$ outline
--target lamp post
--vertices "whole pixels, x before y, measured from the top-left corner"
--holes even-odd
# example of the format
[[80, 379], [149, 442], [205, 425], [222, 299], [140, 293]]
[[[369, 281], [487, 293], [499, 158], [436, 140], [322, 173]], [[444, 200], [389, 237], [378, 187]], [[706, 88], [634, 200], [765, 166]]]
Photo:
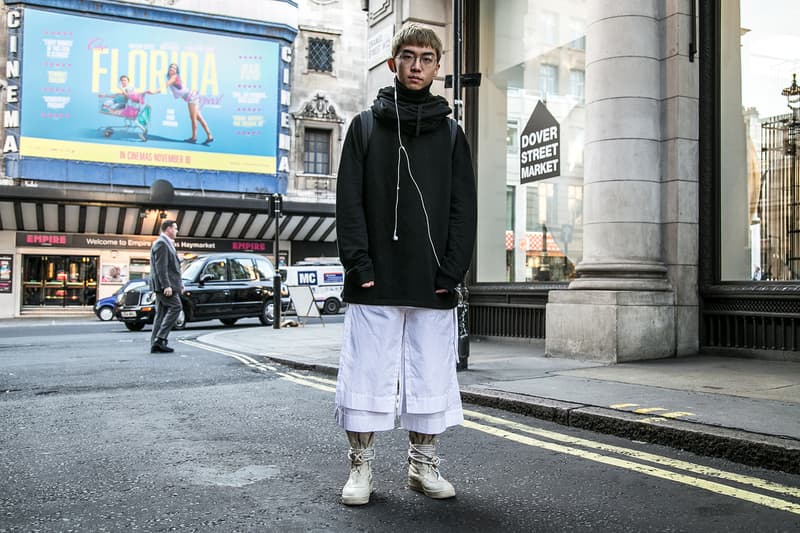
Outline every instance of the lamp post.
[[279, 221], [282, 208], [282, 196], [275, 192], [270, 198], [270, 210], [275, 220], [274, 251], [274, 267], [273, 290], [273, 329], [280, 329], [281, 325], [281, 278], [279, 272], [279, 238], [280, 226]]
[[781, 94], [787, 98], [787, 104], [793, 114], [788, 125], [788, 134], [787, 145], [785, 148], [785, 153], [792, 156], [796, 155], [796, 148], [797, 134], [800, 127], [800, 86], [797, 85], [796, 72], [793, 76], [792, 84], [788, 87], [782, 90]]
[[[792, 83], [789, 87], [782, 90], [782, 95], [787, 98], [787, 104], [792, 113], [791, 118], [788, 123], [787, 145], [784, 151], [785, 155], [790, 157], [790, 181], [789, 198], [790, 220], [788, 245], [789, 251], [788, 257], [793, 258], [797, 256], [795, 233], [791, 230], [797, 230], [797, 205], [796, 188], [798, 183], [797, 170], [797, 135], [800, 130], [800, 88], [797, 84], [795, 72]], [[793, 270], [790, 266], [790, 276]]]

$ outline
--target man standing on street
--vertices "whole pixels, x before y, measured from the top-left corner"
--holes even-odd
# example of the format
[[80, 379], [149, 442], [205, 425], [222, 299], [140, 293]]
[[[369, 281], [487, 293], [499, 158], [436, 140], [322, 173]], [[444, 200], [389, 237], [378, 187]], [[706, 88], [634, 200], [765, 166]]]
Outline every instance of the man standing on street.
[[336, 393], [336, 421], [346, 431], [349, 442], [350, 476], [341, 493], [345, 505], [368, 504], [372, 487], [371, 462], [374, 458], [374, 432], [391, 430], [399, 425], [409, 431], [407, 486], [434, 499], [455, 497], [455, 489], [440, 473], [435, 438], [447, 428], [464, 421], [456, 372], [457, 347], [456, 286], [463, 279], [471, 261], [476, 231], [476, 194], [470, 150], [463, 132], [448, 116], [451, 112], [446, 100], [429, 92], [442, 56], [442, 43], [433, 31], [413, 23], [394, 36], [388, 67], [396, 74], [393, 85], [380, 90], [369, 114], [363, 113], [352, 121], [344, 143], [338, 175], [336, 218], [339, 253], [346, 272], [343, 299], [350, 304], [346, 314]]
[[183, 290], [180, 265], [175, 246], [175, 241], [178, 231], [177, 223], [173, 220], [165, 220], [161, 225], [161, 234], [152, 245], [150, 260], [151, 264], [150, 285], [156, 296], [156, 313], [151, 336], [151, 353], [165, 353], [174, 352], [173, 348], [167, 346], [167, 337], [177, 321], [182, 309], [180, 295]]

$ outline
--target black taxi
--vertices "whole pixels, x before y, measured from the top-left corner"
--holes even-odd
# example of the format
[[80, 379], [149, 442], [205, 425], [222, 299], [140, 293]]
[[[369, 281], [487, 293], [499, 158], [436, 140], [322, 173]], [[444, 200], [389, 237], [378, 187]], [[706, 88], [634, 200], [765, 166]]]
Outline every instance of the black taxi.
[[[273, 289], [274, 269], [272, 263], [266, 257], [251, 252], [204, 254], [186, 258], [180, 263], [184, 288], [181, 298], [183, 309], [175, 327], [180, 330], [188, 322], [217, 319], [226, 325], [234, 325], [240, 318], [256, 317], [265, 325], [273, 325]], [[153, 322], [155, 314], [155, 296], [147, 284], [136, 285], [119, 298], [115, 311], [116, 318], [124, 323], [129, 330], [136, 331]], [[282, 285], [281, 294], [281, 307], [284, 311], [289, 308], [290, 300], [288, 292]]]

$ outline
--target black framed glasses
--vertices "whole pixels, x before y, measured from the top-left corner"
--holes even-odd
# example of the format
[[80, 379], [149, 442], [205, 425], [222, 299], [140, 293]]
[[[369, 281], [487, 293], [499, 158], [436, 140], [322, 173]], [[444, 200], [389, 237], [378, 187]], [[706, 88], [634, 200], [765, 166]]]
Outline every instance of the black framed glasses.
[[436, 63], [436, 55], [432, 53], [426, 53], [419, 55], [419, 56], [410, 52], [403, 52], [396, 57], [397, 61], [405, 65], [412, 66], [418, 61], [421, 67], [426, 68], [432, 68]]

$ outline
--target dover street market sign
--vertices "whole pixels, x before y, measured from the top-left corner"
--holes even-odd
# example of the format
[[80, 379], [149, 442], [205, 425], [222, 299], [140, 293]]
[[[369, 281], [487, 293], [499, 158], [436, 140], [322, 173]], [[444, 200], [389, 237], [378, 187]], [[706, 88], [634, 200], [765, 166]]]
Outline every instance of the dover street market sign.
[[521, 135], [520, 142], [520, 183], [523, 184], [559, 176], [561, 171], [560, 125], [543, 103], [539, 101]]

